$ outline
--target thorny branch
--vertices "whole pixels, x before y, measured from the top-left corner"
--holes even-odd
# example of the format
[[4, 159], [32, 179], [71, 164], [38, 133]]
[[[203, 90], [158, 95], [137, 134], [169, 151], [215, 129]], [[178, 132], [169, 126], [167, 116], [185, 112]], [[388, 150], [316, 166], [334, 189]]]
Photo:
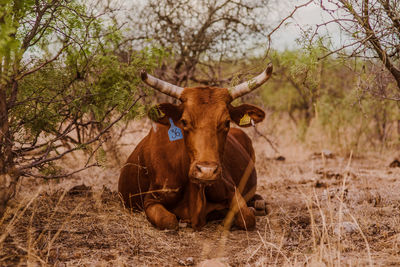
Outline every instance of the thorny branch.
[[269, 54], [269, 53], [271, 46], [271, 37], [276, 31], [280, 29], [283, 24], [288, 20], [293, 17], [298, 10], [302, 8], [307, 6], [313, 2], [313, 0], [311, 0], [307, 2], [298, 6], [295, 6], [295, 7], [290, 14], [281, 20], [279, 24], [268, 33], [267, 37], [268, 43], [267, 41], [268, 45], [264, 58], [264, 60], [265, 60]]
[[[146, 95], [141, 95], [123, 112], [106, 127], [97, 134], [96, 136], [89, 140], [65, 151], [59, 154], [53, 156], [49, 156], [51, 149], [47, 150], [44, 156], [43, 156], [38, 160], [34, 160], [33, 162], [18, 167], [18, 171], [24, 176], [32, 176], [34, 175], [26, 171], [49, 162], [59, 159], [68, 154], [77, 150], [81, 149], [81, 147], [87, 146], [95, 142], [100, 140], [101, 136], [102, 138], [106, 132], [108, 132], [111, 127], [119, 121], [136, 105], [139, 100]], [[87, 162], [85, 167], [87, 166], [88, 162]], [[53, 177], [48, 177], [51, 178]]]
[[[361, 1], [349, 0], [331, 0], [327, 1], [319, 0], [315, 1], [321, 8], [321, 9], [331, 16], [332, 20], [323, 24], [317, 26], [313, 35], [310, 39], [310, 42], [317, 35], [320, 27], [332, 23], [337, 24], [343, 32], [347, 33], [350, 38], [355, 41], [340, 46], [336, 49], [328, 53], [325, 57], [346, 50], [347, 48], [357, 46], [349, 56], [352, 57], [363, 57], [367, 59], [371, 58], [371, 54], [375, 54], [380, 61], [391, 74], [396, 81], [398, 90], [400, 91], [400, 69], [397, 63], [400, 58], [400, 23], [398, 7], [396, 1], [382, 0], [365, 0]], [[333, 7], [327, 9], [328, 4]]]
[[[174, 55], [174, 63], [165, 62], [157, 72], [157, 76], [172, 83], [182, 86], [187, 86], [191, 82], [209, 85], [219, 85], [229, 82], [231, 79], [222, 79], [220, 75], [223, 67], [223, 60], [246, 54], [249, 48], [239, 44], [253, 40], [254, 48], [265, 42], [265, 38], [268, 27], [265, 15], [268, 11], [270, 1], [266, 0], [249, 1], [241, 0], [209, 1], [180, 0], [174, 1], [164, 0], [160, 1], [150, 0], [140, 13], [141, 15], [130, 20], [136, 25], [141, 25], [139, 30], [132, 34], [139, 36], [136, 42], [144, 46], [143, 40], [152, 40], [164, 47], [169, 47]], [[204, 70], [201, 66], [213, 61], [212, 67]]]
[[[62, 178], [97, 164], [91, 164], [93, 157], [105, 140], [110, 128], [127, 115], [145, 94], [141, 95], [131, 103], [128, 97], [121, 101], [115, 100], [113, 95], [103, 96], [102, 101], [114, 101], [109, 104], [92, 108], [96, 98], [102, 93], [92, 86], [102, 86], [96, 83], [104, 70], [92, 65], [101, 56], [116, 56], [108, 51], [112, 42], [118, 48], [118, 40], [114, 40], [115, 35], [123, 26], [115, 24], [114, 27], [102, 28], [98, 18], [111, 15], [117, 10], [106, 5], [84, 6], [79, 2], [34, 0], [19, 10], [20, 5], [14, 5], [11, 11], [5, 8], [5, 12], [11, 12], [12, 22], [0, 19], [0, 24], [17, 28], [8, 36], [11, 40], [17, 36], [21, 42], [7, 44], [6, 54], [2, 53], [0, 59], [0, 175], [12, 173], [14, 180], [22, 175], [40, 178]], [[52, 162], [74, 151], [95, 145], [84, 167], [69, 174], [42, 175], [34, 172], [47, 167]], [[135, 94], [135, 82], [125, 86], [121, 91]], [[36, 49], [45, 55], [43, 60], [34, 55], [26, 56], [31, 50]], [[59, 47], [51, 54], [46, 48], [50, 42]], [[55, 84], [47, 84], [51, 79], [55, 79]], [[67, 61], [69, 56], [75, 57], [71, 62]], [[129, 73], [125, 78], [132, 80]], [[95, 114], [97, 108], [102, 110]], [[134, 64], [144, 64], [142, 61]]]

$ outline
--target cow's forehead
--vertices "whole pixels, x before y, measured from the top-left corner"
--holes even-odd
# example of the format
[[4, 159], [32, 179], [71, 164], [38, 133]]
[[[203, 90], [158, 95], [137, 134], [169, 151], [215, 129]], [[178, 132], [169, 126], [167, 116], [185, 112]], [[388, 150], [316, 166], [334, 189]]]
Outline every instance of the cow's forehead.
[[209, 105], [218, 104], [226, 104], [230, 102], [231, 98], [228, 89], [224, 88], [210, 87], [195, 87], [193, 88], [185, 88], [181, 96], [182, 101], [191, 105], [204, 105], [211, 104]]
[[[217, 121], [220, 119], [225, 119], [226, 115], [228, 115], [228, 110], [227, 105], [231, 100], [228, 90], [225, 88], [201, 87], [194, 88], [185, 88], [181, 96], [181, 100], [183, 101], [184, 111], [191, 119], [197, 121], [197, 123], [211, 123], [211, 121]], [[214, 118], [215, 120], [211, 119]]]

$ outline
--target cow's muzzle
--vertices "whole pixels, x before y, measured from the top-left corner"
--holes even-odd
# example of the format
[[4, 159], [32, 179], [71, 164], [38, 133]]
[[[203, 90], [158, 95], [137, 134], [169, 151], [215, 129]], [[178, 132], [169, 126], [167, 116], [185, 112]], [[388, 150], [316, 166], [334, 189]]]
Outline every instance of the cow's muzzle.
[[219, 164], [215, 162], [208, 162], [205, 161], [201, 162], [194, 162], [191, 166], [190, 170], [189, 175], [194, 182], [199, 183], [211, 183], [218, 179], [221, 173], [221, 169]]

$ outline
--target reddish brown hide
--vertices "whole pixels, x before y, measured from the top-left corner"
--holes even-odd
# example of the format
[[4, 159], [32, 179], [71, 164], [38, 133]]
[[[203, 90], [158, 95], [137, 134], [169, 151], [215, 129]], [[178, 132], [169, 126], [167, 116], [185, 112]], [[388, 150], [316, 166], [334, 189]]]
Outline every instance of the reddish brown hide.
[[[243, 229], [253, 229], [255, 225], [255, 216], [253, 210], [247, 206], [247, 202], [254, 197], [257, 183], [257, 178], [254, 166], [255, 156], [250, 138], [241, 130], [237, 128], [230, 128], [230, 120], [243, 127], [251, 125], [249, 121], [243, 124], [243, 117], [250, 119], [255, 123], [263, 121], [265, 114], [262, 110], [254, 106], [245, 104], [237, 107], [231, 105], [232, 93], [225, 88], [200, 87], [183, 89], [170, 85], [168, 90], [179, 93], [180, 105], [176, 105], [165, 103], [156, 106], [157, 116], [150, 116], [156, 124], [149, 133], [137, 146], [122, 169], [119, 180], [119, 190], [127, 207], [144, 210], [150, 222], [160, 229], [177, 229], [179, 220], [190, 223], [194, 229], [199, 229], [204, 226], [210, 215], [216, 212], [231, 209], [238, 213], [234, 220], [234, 224]], [[176, 141], [170, 141], [168, 136], [169, 118], [173, 119], [175, 125], [182, 129], [184, 138]], [[160, 86], [160, 82], [156, 81], [150, 85], [155, 88]]]

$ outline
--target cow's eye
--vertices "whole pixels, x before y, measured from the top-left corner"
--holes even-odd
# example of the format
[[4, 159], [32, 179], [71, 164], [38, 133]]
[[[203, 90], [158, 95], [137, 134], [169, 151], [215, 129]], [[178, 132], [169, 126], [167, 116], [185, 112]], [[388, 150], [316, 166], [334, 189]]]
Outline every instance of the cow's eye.
[[228, 128], [230, 127], [230, 120], [226, 120], [228, 121], [225, 121], [225, 127]]
[[183, 127], [187, 127], [187, 121], [183, 119], [181, 119], [181, 124], [182, 122]]

